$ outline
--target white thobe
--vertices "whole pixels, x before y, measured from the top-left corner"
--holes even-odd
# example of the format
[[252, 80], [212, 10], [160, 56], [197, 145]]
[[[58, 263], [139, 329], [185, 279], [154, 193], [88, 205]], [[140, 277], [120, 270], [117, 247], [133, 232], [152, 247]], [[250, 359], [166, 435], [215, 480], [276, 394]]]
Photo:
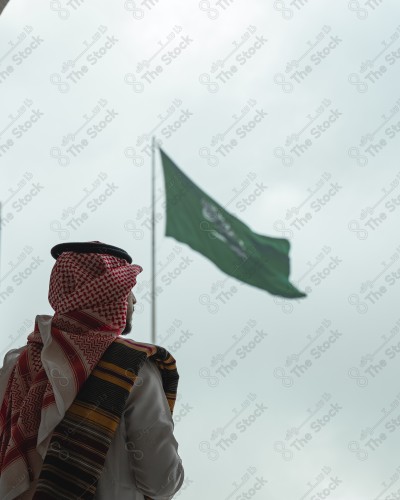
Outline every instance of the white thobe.
[[[153, 360], [147, 358], [138, 373], [138, 380], [142, 379], [141, 385], [134, 385], [129, 395], [118, 427], [106, 456], [105, 466], [99, 481], [94, 500], [144, 500], [144, 494], [155, 500], [170, 500], [182, 485], [184, 478], [184, 471], [181, 459], [178, 454], [178, 444], [173, 434], [174, 425], [166, 397], [162, 387], [161, 375]], [[29, 490], [18, 496], [16, 500], [31, 500], [36, 487], [36, 480]], [[43, 461], [39, 453], [36, 453], [37, 461], [34, 470], [40, 470]], [[51, 438], [51, 434], [47, 440], [47, 447]]]

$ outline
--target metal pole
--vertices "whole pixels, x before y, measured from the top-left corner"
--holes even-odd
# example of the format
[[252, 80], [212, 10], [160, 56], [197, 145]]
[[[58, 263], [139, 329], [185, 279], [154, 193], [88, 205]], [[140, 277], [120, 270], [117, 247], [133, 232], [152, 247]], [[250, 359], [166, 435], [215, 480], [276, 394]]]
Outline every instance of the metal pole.
[[156, 340], [156, 316], [155, 301], [156, 297], [155, 290], [155, 139], [153, 135], [152, 140], [152, 303], [152, 343], [155, 344]]

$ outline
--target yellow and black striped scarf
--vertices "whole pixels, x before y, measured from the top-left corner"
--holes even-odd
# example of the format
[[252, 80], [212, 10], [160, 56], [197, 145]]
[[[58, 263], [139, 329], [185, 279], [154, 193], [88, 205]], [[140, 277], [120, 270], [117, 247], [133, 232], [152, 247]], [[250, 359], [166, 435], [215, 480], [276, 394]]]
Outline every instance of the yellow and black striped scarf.
[[[175, 403], [179, 376], [174, 357], [163, 347], [151, 344], [133, 344], [128, 340], [117, 338], [108, 348], [90, 375], [62, 420], [54, 430], [37, 484], [33, 500], [62, 499], [79, 498], [83, 500], [93, 499], [100, 476], [104, 466], [106, 455], [120, 421], [125, 404], [140, 369], [147, 357], [153, 359], [161, 374], [163, 388], [172, 415]], [[145, 500], [151, 500], [148, 496]]]

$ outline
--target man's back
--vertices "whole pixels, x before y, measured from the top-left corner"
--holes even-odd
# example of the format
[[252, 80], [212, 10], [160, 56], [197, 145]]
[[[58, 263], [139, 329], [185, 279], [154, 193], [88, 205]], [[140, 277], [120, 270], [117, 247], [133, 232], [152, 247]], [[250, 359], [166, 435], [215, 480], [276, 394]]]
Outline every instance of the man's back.
[[[105, 465], [96, 489], [95, 500], [144, 500], [145, 495], [155, 500], [169, 500], [180, 488], [184, 479], [184, 472], [181, 459], [178, 454], [178, 444], [173, 435], [174, 426], [167, 400], [163, 391], [160, 373], [153, 360], [147, 359], [139, 371], [137, 380], [128, 397], [122, 417], [106, 456]], [[36, 481], [30, 490], [19, 496], [17, 500], [31, 500], [36, 486]], [[37, 453], [37, 467], [40, 468], [42, 461], [41, 457]], [[50, 435], [46, 444], [50, 443]]]
[[179, 376], [174, 358], [164, 347], [121, 338], [131, 331], [135, 298], [132, 290], [143, 267], [132, 263], [132, 258], [122, 249], [96, 241], [92, 242], [71, 242], [54, 246], [50, 253], [57, 260], [51, 272], [49, 287], [49, 301], [55, 315], [36, 315], [34, 331], [27, 336], [27, 346], [7, 353], [0, 379], [1, 409], [0, 500], [55, 498], [139, 499], [170, 500], [183, 483], [183, 467], [177, 451], [178, 445], [174, 436], [172, 415], [176, 398]]

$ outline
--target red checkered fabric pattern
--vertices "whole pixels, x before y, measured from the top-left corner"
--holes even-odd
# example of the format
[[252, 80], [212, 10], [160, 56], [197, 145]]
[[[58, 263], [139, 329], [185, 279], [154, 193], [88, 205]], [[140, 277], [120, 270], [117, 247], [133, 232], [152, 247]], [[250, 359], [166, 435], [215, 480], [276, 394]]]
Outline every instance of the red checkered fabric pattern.
[[[20, 478], [27, 490], [34, 477], [30, 458], [37, 445], [41, 419], [46, 421], [47, 435], [64, 418], [56, 410], [55, 385], [63, 379], [68, 382], [69, 398], [73, 400], [111, 343], [118, 337], [125, 327], [129, 294], [136, 283], [136, 276], [142, 271], [142, 267], [111, 255], [92, 253], [63, 252], [58, 258], [51, 272], [48, 299], [55, 312], [51, 322], [51, 362], [55, 367], [49, 380], [44, 365], [47, 354], [44, 348], [37, 320], [34, 331], [28, 336], [26, 348], [20, 355], [8, 381], [0, 412], [0, 489], [4, 490], [1, 482], [6, 482], [7, 488], [22, 488], [15, 478]], [[58, 419], [52, 420], [57, 413]]]
[[127, 306], [127, 298], [130, 291], [136, 282], [136, 277], [142, 270], [141, 266], [128, 264], [125, 260], [111, 255], [91, 253], [64, 252], [58, 258], [51, 274], [49, 292], [49, 301], [55, 312], [53, 324], [57, 326], [60, 322], [65, 326], [70, 326], [76, 333], [85, 332], [89, 329], [109, 331], [125, 328]]

